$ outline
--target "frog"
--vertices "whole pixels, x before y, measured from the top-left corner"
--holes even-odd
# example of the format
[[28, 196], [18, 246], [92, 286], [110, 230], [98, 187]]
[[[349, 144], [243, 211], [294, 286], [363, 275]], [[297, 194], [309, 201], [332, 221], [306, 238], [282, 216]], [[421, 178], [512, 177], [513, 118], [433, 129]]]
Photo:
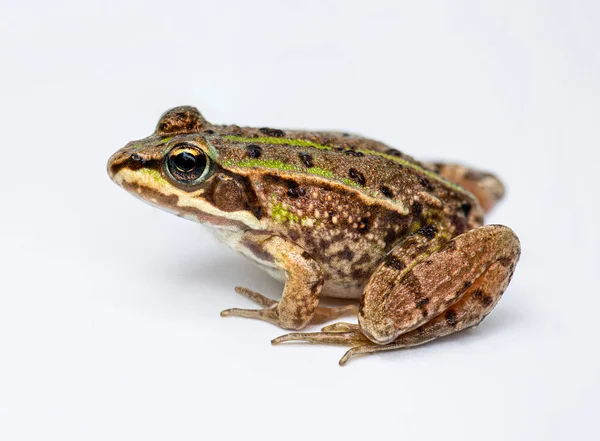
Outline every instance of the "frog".
[[[519, 239], [508, 226], [484, 224], [484, 216], [504, 197], [504, 185], [495, 175], [452, 162], [422, 162], [384, 143], [347, 132], [287, 130], [268, 127], [255, 128], [209, 123], [195, 106], [179, 106], [164, 112], [150, 137], [130, 142], [111, 156], [106, 167], [110, 178], [119, 186], [148, 204], [207, 227], [217, 238], [251, 260], [284, 285], [279, 301], [240, 285], [235, 291], [260, 305], [255, 309], [232, 308], [222, 311], [220, 315], [259, 319], [289, 331], [271, 341], [275, 345], [291, 341], [349, 346], [340, 362], [341, 366], [354, 356], [410, 348], [476, 326], [492, 311], [511, 282], [521, 251]], [[319, 300], [326, 297], [342, 299], [340, 306], [323, 306]], [[307, 326], [330, 323], [317, 332], [304, 332]], [[355, 316], [357, 324], [337, 320], [344, 316]]]

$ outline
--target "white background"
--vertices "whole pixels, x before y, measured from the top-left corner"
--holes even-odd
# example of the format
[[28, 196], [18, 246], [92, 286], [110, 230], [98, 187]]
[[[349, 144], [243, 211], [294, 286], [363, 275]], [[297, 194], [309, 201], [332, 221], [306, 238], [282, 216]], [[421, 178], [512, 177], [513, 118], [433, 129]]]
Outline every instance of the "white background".
[[[0, 440], [186, 440], [213, 439], [586, 440], [599, 439], [599, 291], [598, 182], [600, 138], [600, 11], [599, 2], [361, 1], [196, 1], [186, 2], [2, 2], [0, 13], [1, 228], [0, 329]], [[218, 317], [222, 308], [252, 306], [232, 290], [239, 283], [277, 298], [282, 287], [243, 258], [218, 243], [203, 228], [140, 203], [111, 182], [104, 171], [107, 158], [128, 141], [150, 135], [160, 114], [172, 105], [195, 104], [210, 121], [243, 125], [348, 130], [377, 138], [419, 158], [456, 160], [497, 173], [508, 185], [508, 195], [487, 221], [510, 225], [522, 239], [523, 254], [512, 284], [497, 308], [478, 329], [415, 349], [358, 358], [342, 369], [336, 364], [346, 348], [297, 344], [272, 347], [268, 341], [284, 332], [264, 322]]]

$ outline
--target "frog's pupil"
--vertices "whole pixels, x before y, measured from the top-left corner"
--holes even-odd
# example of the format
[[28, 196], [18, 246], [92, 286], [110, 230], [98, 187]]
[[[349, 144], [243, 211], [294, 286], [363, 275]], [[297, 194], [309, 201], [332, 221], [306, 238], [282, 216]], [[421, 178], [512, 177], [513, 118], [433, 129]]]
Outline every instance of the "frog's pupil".
[[169, 155], [166, 165], [169, 175], [178, 182], [185, 184], [190, 184], [197, 183], [200, 178], [205, 174], [208, 163], [208, 159], [202, 150], [193, 146], [185, 147], [177, 146]]
[[183, 172], [189, 172], [193, 170], [196, 166], [196, 157], [188, 152], [181, 152], [175, 156], [174, 161], [176, 168]]

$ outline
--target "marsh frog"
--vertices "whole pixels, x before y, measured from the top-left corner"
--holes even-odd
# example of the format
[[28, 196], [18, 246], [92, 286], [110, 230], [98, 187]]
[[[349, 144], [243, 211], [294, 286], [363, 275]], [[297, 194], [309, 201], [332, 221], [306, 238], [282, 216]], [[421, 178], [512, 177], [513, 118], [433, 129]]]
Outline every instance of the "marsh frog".
[[[210, 124], [195, 107], [181, 106], [163, 113], [152, 136], [128, 143], [108, 160], [108, 172], [113, 181], [138, 198], [176, 215], [209, 226], [222, 241], [249, 258], [274, 277], [286, 282], [279, 302], [247, 288], [237, 287], [236, 291], [260, 304], [260, 309], [227, 309], [221, 315], [262, 319], [287, 330], [298, 331], [310, 324], [323, 323], [347, 314], [357, 314], [357, 324], [339, 322], [312, 333], [293, 332], [274, 339], [273, 343], [295, 340], [352, 346], [339, 363], [343, 364], [354, 355], [411, 347], [477, 325], [495, 306], [510, 281], [520, 254], [519, 238], [507, 226], [483, 224], [483, 216], [504, 194], [503, 186], [495, 176], [452, 163], [423, 163], [383, 143], [348, 133], [287, 130]], [[336, 307], [318, 306], [321, 296], [361, 300]]]

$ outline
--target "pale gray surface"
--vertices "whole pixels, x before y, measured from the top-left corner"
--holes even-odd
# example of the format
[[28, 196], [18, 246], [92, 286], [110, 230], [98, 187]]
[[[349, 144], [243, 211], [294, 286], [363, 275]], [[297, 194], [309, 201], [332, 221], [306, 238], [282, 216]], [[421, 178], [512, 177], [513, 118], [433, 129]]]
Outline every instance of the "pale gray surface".
[[[497, 6], [451, 1], [423, 2], [374, 1], [234, 2], [197, 0], [190, 2], [60, 2], [2, 3], [0, 17], [2, 123], [0, 343], [0, 440], [127, 440], [270, 439], [531, 440], [598, 439], [598, 396], [600, 392], [597, 317], [599, 305], [598, 166], [600, 99], [600, 9], [597, 2], [497, 2]], [[343, 129], [378, 138], [419, 157], [458, 160], [497, 172], [508, 185], [508, 197], [488, 220], [512, 226], [522, 239], [523, 255], [511, 286], [495, 312], [476, 330], [417, 349], [356, 359], [343, 369], [336, 364], [346, 348], [302, 345], [270, 347], [269, 340], [283, 332], [264, 322], [219, 318], [220, 309], [251, 304], [234, 293], [234, 284], [243, 284], [278, 297], [281, 287], [242, 258], [218, 244], [200, 227], [140, 203], [110, 182], [103, 167], [110, 154], [129, 140], [148, 135], [164, 109], [180, 104], [196, 104], [210, 121], [246, 125]]]

